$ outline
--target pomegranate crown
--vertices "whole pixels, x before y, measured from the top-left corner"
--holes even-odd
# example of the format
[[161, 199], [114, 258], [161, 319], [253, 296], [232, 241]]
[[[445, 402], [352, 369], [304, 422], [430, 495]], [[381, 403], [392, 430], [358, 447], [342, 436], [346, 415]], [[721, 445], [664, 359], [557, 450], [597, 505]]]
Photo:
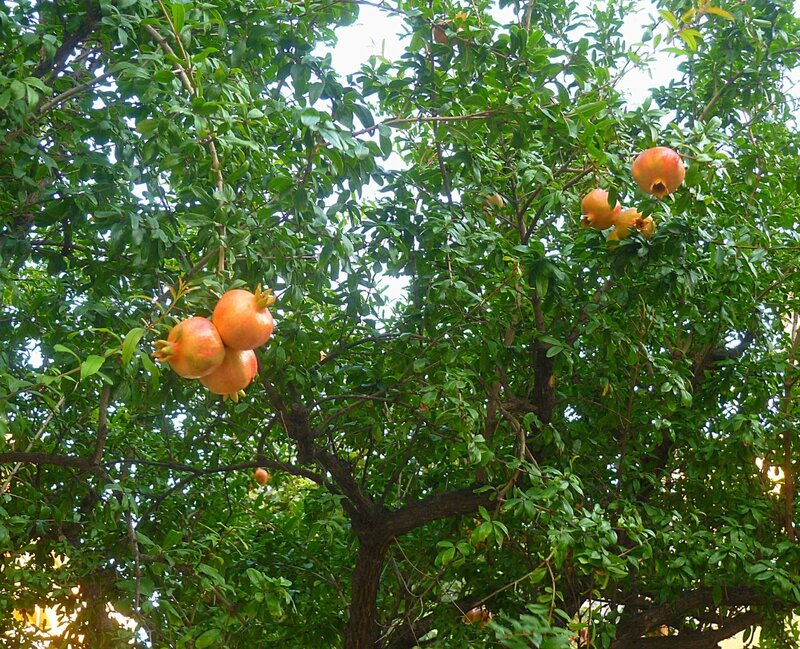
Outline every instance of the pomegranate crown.
[[170, 332], [175, 331], [175, 338], [172, 342], [168, 339], [162, 339], [155, 341], [154, 345], [156, 350], [152, 355], [158, 362], [166, 362], [175, 352], [176, 347], [183, 336], [183, 328], [177, 325], [171, 329]]
[[271, 288], [262, 291], [262, 285], [259, 284], [254, 294], [257, 306], [260, 308], [267, 308], [273, 305], [276, 301], [276, 299]]
[[164, 339], [158, 340], [154, 343], [156, 350], [152, 355], [158, 362], [164, 362], [174, 354], [174, 343]]

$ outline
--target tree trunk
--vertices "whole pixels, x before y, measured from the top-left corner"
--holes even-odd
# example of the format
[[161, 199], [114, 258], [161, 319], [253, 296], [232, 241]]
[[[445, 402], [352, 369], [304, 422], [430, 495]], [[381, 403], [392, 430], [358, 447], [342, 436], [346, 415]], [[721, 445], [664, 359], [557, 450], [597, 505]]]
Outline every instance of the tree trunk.
[[377, 597], [383, 566], [389, 543], [382, 538], [377, 540], [369, 535], [359, 536], [359, 547], [352, 577], [351, 598], [349, 616], [345, 629], [344, 649], [375, 649], [379, 638], [379, 627], [377, 617]]

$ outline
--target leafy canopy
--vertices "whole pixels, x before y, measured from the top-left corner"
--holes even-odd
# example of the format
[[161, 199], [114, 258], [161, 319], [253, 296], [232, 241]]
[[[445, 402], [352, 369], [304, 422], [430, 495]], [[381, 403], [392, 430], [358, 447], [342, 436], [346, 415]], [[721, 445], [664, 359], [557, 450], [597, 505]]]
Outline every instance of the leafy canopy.
[[[20, 2], [0, 4], [0, 292], [0, 617], [14, 646], [42, 646], [42, 632], [28, 625], [37, 607], [56, 607], [72, 646], [233, 647], [244, 646], [345, 647], [705, 647], [759, 624], [762, 647], [786, 647], [798, 640], [790, 622], [800, 603], [796, 530], [798, 289], [798, 149], [796, 76], [800, 31], [789, 0], [563, 3], [271, 0]], [[151, 361], [152, 343], [183, 317], [209, 315], [222, 291], [261, 283], [277, 292], [275, 338], [259, 352], [260, 374], [239, 403], [225, 402]], [[367, 5], [397, 19], [405, 52], [394, 61], [377, 54], [346, 78], [333, 67], [330, 47]], [[612, 249], [601, 232], [579, 227], [579, 199], [595, 186], [657, 221], [653, 239], [634, 235]], [[635, 154], [657, 144], [677, 149], [687, 166], [686, 183], [664, 201], [642, 194], [628, 172]], [[627, 74], [666, 66], [676, 73], [636, 105], [620, 90]], [[621, 31], [635, 10], [645, 24], [638, 43], [625, 42]], [[272, 474], [266, 489], [251, 477], [259, 465]], [[464, 624], [466, 610], [487, 621]]]

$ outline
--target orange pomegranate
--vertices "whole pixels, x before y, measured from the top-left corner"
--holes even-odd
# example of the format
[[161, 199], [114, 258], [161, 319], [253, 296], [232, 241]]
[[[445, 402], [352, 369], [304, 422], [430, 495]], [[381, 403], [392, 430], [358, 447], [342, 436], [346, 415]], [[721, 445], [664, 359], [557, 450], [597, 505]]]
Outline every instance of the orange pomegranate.
[[678, 153], [667, 147], [660, 146], [647, 149], [636, 158], [631, 167], [632, 176], [642, 190], [661, 198], [675, 191], [683, 182], [685, 175], [685, 168], [682, 160]]
[[274, 327], [274, 320], [268, 308], [274, 303], [275, 299], [271, 294], [271, 290], [262, 291], [260, 285], [254, 294], [249, 291], [241, 289], [236, 289], [228, 291], [220, 298], [213, 312], [212, 319], [226, 347], [237, 350], [252, 350], [266, 343], [272, 335]]
[[648, 216], [649, 217], [643, 218], [641, 222], [637, 227], [641, 235], [645, 238], [650, 239], [654, 234], [656, 225], [652, 217]]
[[629, 237], [636, 231], [646, 238], [651, 238], [655, 230], [655, 221], [649, 216], [645, 218], [634, 208], [629, 208], [622, 211], [617, 218], [615, 228], [609, 235], [607, 240], [612, 242], [624, 240]]
[[591, 191], [581, 200], [581, 211], [583, 215], [581, 219], [581, 224], [585, 227], [589, 227], [600, 230], [606, 229], [612, 226], [621, 210], [621, 207], [618, 202], [615, 207], [612, 208], [608, 201], [608, 191], [597, 188]]
[[255, 354], [252, 350], [237, 350], [226, 348], [224, 360], [216, 370], [200, 379], [201, 383], [213, 393], [222, 395], [236, 401], [257, 374], [257, 360]]
[[206, 318], [194, 316], [182, 321], [172, 328], [166, 340], [158, 340], [155, 344], [156, 350], [153, 356], [160, 362], [166, 362], [180, 376], [191, 379], [203, 377], [214, 371], [222, 364], [225, 357], [225, 349], [219, 333], [213, 323]]
[[486, 625], [492, 618], [492, 613], [487, 609], [485, 605], [477, 606], [467, 611], [464, 616], [463, 620], [464, 624], [470, 624], [477, 623], [482, 627]]
[[260, 467], [255, 470], [254, 474], [254, 478], [259, 485], [264, 486], [269, 482], [270, 476], [268, 472], [263, 468]]

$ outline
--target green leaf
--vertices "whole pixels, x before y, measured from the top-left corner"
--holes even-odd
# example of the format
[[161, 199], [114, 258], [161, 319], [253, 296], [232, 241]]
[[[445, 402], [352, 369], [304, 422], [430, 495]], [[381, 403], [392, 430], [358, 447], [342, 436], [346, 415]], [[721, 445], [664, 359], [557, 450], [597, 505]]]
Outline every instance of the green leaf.
[[26, 94], [26, 87], [23, 83], [16, 79], [11, 82], [10, 87], [10, 91], [13, 97], [18, 100], [24, 98]]
[[553, 357], [562, 352], [564, 348], [559, 346], [551, 346], [553, 347], [548, 348], [546, 352], [546, 357], [549, 358]]
[[224, 584], [225, 580], [223, 576], [214, 568], [206, 564], [199, 564], [198, 570], [209, 577], [218, 584]]
[[259, 571], [253, 568], [247, 568], [246, 573], [251, 582], [254, 587], [261, 588], [263, 587], [263, 574]]
[[124, 366], [129, 363], [138, 344], [145, 332], [145, 328], [137, 327], [130, 330], [126, 336], [122, 346], [122, 362]]
[[172, 13], [172, 21], [176, 32], [180, 35], [184, 24], [185, 16], [185, 9], [183, 3], [174, 1], [171, 3]]
[[27, 77], [24, 81], [26, 85], [36, 88], [39, 91], [45, 94], [48, 94], [52, 92], [51, 88], [44, 84], [39, 78], [35, 77]]
[[684, 29], [679, 32], [680, 36], [686, 43], [690, 50], [695, 51], [697, 50], [697, 40], [702, 36], [697, 30], [691, 29]]
[[136, 126], [136, 131], [145, 136], [150, 136], [153, 132], [158, 126], [160, 120], [156, 119], [145, 119], [138, 122]]
[[677, 30], [681, 27], [677, 17], [671, 11], [664, 9], [660, 9], [658, 12], [668, 23], [673, 29]]
[[314, 128], [320, 120], [320, 116], [318, 112], [310, 108], [308, 108], [303, 110], [300, 117], [302, 124], [310, 128]]
[[717, 7], [706, 7], [705, 11], [712, 14], [725, 18], [730, 21], [735, 21], [735, 17], [729, 12], [721, 8]]
[[210, 629], [201, 634], [196, 640], [194, 645], [196, 649], [204, 649], [212, 646], [218, 642], [221, 637], [221, 631], [218, 629]]
[[77, 359], [81, 359], [74, 351], [60, 343], [58, 343], [53, 346], [54, 351], [58, 352], [69, 353]]
[[105, 360], [105, 357], [96, 355], [89, 355], [85, 361], [81, 364], [80, 377], [83, 380], [95, 374], [99, 371]]
[[[174, 72], [170, 70], [165, 70], [161, 69], [154, 72], [153, 77], [154, 80], [161, 83], [169, 83], [173, 81], [176, 77]], [[137, 128], [138, 131], [138, 125]]]

